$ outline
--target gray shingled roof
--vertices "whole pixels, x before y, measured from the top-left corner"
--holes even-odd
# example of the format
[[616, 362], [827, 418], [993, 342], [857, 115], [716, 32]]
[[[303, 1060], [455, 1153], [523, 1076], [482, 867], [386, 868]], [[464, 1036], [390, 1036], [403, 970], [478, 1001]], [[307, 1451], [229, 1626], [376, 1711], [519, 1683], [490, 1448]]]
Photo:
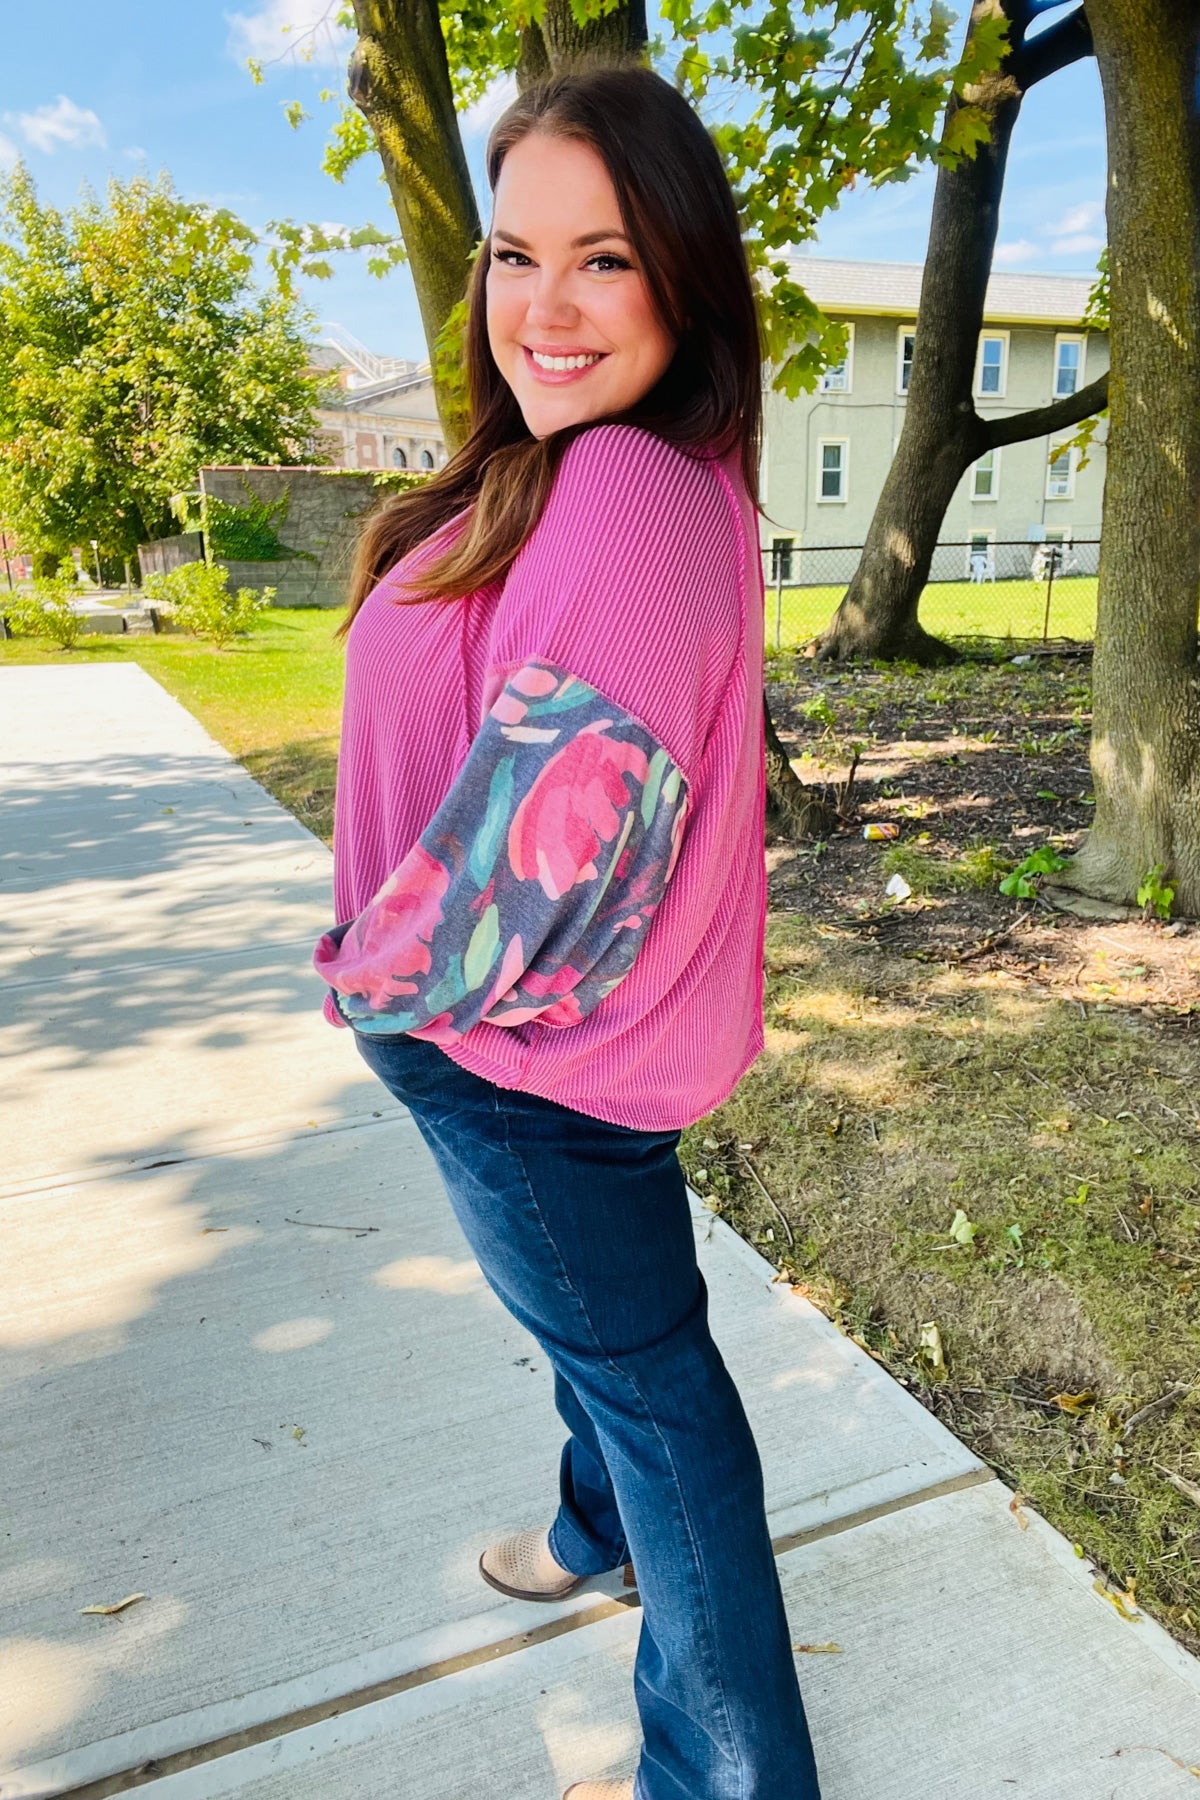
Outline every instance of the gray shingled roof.
[[[918, 264], [838, 260], [804, 256], [789, 258], [791, 276], [825, 311], [915, 318], [924, 267]], [[985, 316], [989, 321], [1022, 321], [1077, 325], [1083, 315], [1093, 278], [1086, 276], [1031, 273], [993, 273], [988, 287]]]

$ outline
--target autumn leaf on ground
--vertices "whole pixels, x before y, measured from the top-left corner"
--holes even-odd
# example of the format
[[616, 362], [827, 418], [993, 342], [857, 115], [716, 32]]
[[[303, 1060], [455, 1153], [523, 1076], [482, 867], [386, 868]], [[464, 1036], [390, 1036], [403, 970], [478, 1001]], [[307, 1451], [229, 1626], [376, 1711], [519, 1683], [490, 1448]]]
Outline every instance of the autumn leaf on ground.
[[106, 1605], [102, 1604], [91, 1605], [80, 1609], [81, 1614], [104, 1615], [111, 1615], [116, 1614], [133, 1604], [146, 1598], [145, 1593], [134, 1593], [116, 1603]]
[[795, 1644], [791, 1646], [793, 1651], [807, 1653], [842, 1653], [841, 1646], [831, 1641], [823, 1644]]
[[1022, 1508], [1022, 1503], [1026, 1497], [1018, 1490], [1013, 1495], [1009, 1503], [1009, 1510], [1016, 1519], [1022, 1530], [1027, 1530], [1029, 1525], [1029, 1518]]
[[1141, 1617], [1133, 1593], [1110, 1587], [1103, 1578], [1098, 1577], [1092, 1582], [1093, 1590], [1110, 1604], [1116, 1610], [1120, 1617], [1130, 1622], [1135, 1622]]
[[1051, 1402], [1065, 1412], [1072, 1414], [1079, 1414], [1093, 1406], [1097, 1397], [1094, 1391], [1088, 1390], [1077, 1394], [1061, 1393], [1051, 1396]]

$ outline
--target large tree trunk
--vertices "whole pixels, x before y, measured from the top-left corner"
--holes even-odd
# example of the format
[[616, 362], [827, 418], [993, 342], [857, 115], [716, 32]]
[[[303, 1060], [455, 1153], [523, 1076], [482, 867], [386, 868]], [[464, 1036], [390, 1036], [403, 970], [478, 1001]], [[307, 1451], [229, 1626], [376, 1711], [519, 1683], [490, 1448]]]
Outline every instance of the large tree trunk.
[[992, 446], [1078, 422], [1105, 403], [1100, 383], [1062, 404], [1002, 420], [1003, 434], [976, 413], [973, 397], [977, 350], [996, 237], [1009, 143], [1027, 87], [1088, 51], [1086, 24], [1079, 13], [1024, 45], [1023, 34], [1033, 15], [1025, 0], [975, 0], [968, 35], [1002, 12], [1009, 19], [1011, 48], [1000, 68], [949, 101], [942, 139], [954, 143], [958, 113], [968, 104], [984, 114], [990, 134], [974, 155], [939, 167], [918, 313], [910, 386], [900, 440], [871, 523], [860, 563], [840, 607], [818, 643], [818, 657], [903, 657], [924, 662], [943, 660], [952, 653], [920, 627], [917, 613], [947, 508], [965, 471]]
[[1087, 0], [1105, 97], [1109, 158], [1108, 220], [1111, 285], [1111, 414], [1100, 563], [1092, 759], [1097, 804], [1093, 826], [1065, 877], [1065, 885], [1118, 902], [1131, 902], [1146, 872], [1161, 866], [1176, 892], [1176, 911], [1200, 915], [1200, 671], [1197, 666], [1197, 614], [1200, 603], [1200, 127], [1196, 85], [1200, 64], [1200, 13], [1195, 0]]
[[[433, 347], [453, 307], [463, 297], [470, 256], [483, 233], [455, 112], [444, 39], [436, 0], [352, 0], [359, 39], [349, 65], [349, 93], [372, 127], [411, 269], [427, 343]], [[450, 396], [434, 387], [447, 445], [455, 450], [463, 439], [466, 422]]]

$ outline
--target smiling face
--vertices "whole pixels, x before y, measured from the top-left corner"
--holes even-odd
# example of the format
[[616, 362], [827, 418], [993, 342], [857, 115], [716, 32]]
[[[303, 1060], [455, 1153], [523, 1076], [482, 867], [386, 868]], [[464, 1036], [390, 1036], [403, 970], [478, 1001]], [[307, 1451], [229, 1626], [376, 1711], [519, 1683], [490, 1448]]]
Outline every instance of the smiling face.
[[578, 422], [628, 409], [654, 386], [671, 362], [676, 340], [658, 320], [635, 248], [624, 233], [616, 194], [603, 160], [586, 144], [533, 131], [512, 147], [504, 158], [495, 191], [487, 277], [487, 329], [492, 356], [519, 403], [528, 430], [537, 438]]

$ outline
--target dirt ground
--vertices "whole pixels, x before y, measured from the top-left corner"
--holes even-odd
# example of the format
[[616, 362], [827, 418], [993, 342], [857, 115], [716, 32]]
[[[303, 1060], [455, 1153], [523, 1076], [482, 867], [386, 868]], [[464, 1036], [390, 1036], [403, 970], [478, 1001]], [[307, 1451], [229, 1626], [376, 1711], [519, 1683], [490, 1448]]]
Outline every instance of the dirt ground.
[[[1082, 654], [1011, 660], [1010, 652], [930, 672], [908, 667], [829, 669], [786, 655], [769, 668], [771, 712], [803, 780], [838, 782], [859, 759], [845, 824], [821, 843], [769, 845], [771, 911], [766, 954], [766, 1050], [725, 1105], [685, 1133], [681, 1153], [694, 1189], [812, 1301], [1073, 1541], [1118, 1611], [1149, 1610], [1194, 1653], [1200, 1645], [1200, 924], [1139, 915], [1087, 918], [998, 892], [1005, 871], [1045, 844], [1068, 855], [1090, 823], [1089, 662]], [[896, 826], [892, 841], [863, 840], [866, 823]], [[897, 901], [884, 890], [899, 874], [912, 892]]]
[[[828, 672], [802, 658], [784, 659], [768, 689], [774, 720], [804, 779], [845, 780], [853, 743], [862, 745], [852, 798], [853, 824], [816, 846], [774, 845], [769, 851], [771, 905], [905, 956], [996, 970], [1081, 1006], [1135, 1011], [1178, 1033], [1200, 1028], [1200, 924], [1121, 915], [1092, 919], [1059, 910], [1050, 903], [1007, 899], [998, 892], [999, 873], [1045, 843], [1068, 855], [1088, 828], [1090, 808], [1088, 661], [1078, 655], [1037, 656], [1027, 663], [972, 663], [934, 673], [886, 669]], [[907, 874], [914, 895], [898, 904], [883, 893], [890, 873]], [[900, 834], [893, 844], [863, 840], [861, 828], [870, 823], [894, 825]]]

